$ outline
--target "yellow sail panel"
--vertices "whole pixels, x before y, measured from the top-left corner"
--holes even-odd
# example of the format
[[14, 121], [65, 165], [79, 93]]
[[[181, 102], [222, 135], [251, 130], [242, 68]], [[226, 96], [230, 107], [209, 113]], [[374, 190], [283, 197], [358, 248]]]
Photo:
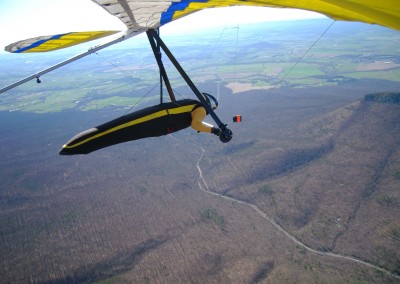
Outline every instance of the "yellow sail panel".
[[398, 30], [400, 30], [400, 5], [398, 5], [398, 0], [388, 0], [384, 1], [370, 0], [280, 0], [258, 0], [254, 1], [228, 0], [201, 0], [199, 1], [185, 1], [173, 3], [164, 16], [163, 22], [165, 23], [203, 9], [210, 8], [236, 6], [255, 6], [279, 8], [293, 8], [312, 11], [320, 13], [337, 20], [352, 21], [362, 22], [372, 24], [376, 24]]
[[4, 50], [14, 53], [43, 52], [46, 52], [64, 48], [108, 36], [120, 32], [118, 31], [91, 31], [87, 32], [73, 32], [69, 33], [50, 36], [43, 36], [20, 41], [9, 45]]

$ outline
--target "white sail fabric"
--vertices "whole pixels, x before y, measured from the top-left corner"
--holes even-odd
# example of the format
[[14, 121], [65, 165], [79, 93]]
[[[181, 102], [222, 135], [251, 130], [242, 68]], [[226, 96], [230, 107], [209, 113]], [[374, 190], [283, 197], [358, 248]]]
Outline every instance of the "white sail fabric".
[[161, 24], [162, 14], [168, 10], [173, 2], [181, 2], [179, 1], [171, 1], [155, 0], [151, 1], [119, 0], [91, 0], [103, 8], [112, 15], [117, 17], [128, 27], [127, 35], [130, 36], [136, 35], [149, 29], [153, 29], [158, 28]]

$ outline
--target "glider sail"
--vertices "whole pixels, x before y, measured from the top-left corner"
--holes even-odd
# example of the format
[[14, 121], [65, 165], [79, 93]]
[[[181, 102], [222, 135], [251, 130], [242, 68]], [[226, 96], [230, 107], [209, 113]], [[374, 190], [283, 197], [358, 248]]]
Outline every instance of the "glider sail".
[[371, 0], [299, 0], [295, 1], [291, 0], [250, 0], [246, 1], [240, 0], [185, 0], [165, 1], [161, 0], [155, 1], [122, 0], [91, 0], [103, 7], [106, 11], [120, 19], [127, 27], [129, 32], [135, 34], [142, 32], [149, 29], [154, 29], [172, 21], [203, 9], [234, 6], [256, 6], [278, 8], [293, 8], [311, 11], [323, 14], [336, 20], [355, 21], [372, 24], [376, 24], [394, 29], [400, 30], [400, 7], [397, 0], [387, 0], [383, 1]]
[[[91, 0], [119, 19], [128, 27], [126, 33], [118, 39], [96, 48], [98, 50], [146, 31], [154, 30], [172, 21], [204, 9], [234, 6], [254, 6], [280, 8], [296, 8], [320, 13], [335, 20], [354, 21], [380, 25], [400, 31], [400, 7], [397, 0], [297, 0], [200, 0], [154, 0], [150, 1], [136, 0]], [[5, 50], [13, 53], [42, 52], [68, 47], [116, 33], [118, 31], [96, 31], [92, 32], [76, 32], [51, 36], [40, 37], [24, 40], [8, 45]], [[66, 64], [62, 63], [33, 75], [0, 89], [0, 94], [41, 75]], [[75, 60], [91, 53], [91, 48], [88, 51], [73, 58]], [[73, 61], [68, 59], [68, 63]]]
[[[126, 38], [131, 37], [151, 29], [155, 29], [172, 21], [204, 9], [213, 8], [235, 6], [254, 6], [278, 8], [292, 8], [306, 10], [316, 12], [337, 20], [362, 22], [372, 24], [376, 24], [397, 30], [400, 30], [400, 5], [398, 5], [398, 0], [387, 0], [383, 1], [373, 0], [257, 0], [184, 0], [166, 1], [162, 0], [152, 1], [128, 0], [91, 0], [99, 5], [112, 15], [117, 17], [127, 26]], [[95, 31], [93, 32], [78, 32], [30, 39], [17, 42], [6, 47], [6, 51], [18, 53], [23, 52], [40, 52], [54, 50], [75, 45], [115, 33], [117, 31]]]

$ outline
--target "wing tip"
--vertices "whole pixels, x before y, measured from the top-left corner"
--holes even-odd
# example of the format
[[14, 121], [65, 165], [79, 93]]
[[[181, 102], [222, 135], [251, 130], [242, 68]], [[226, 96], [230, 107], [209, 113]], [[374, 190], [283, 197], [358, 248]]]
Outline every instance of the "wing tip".
[[[3, 49], [6, 51], [12, 53], [44, 52], [52, 51], [60, 49], [66, 48], [87, 42], [116, 34], [123, 31], [117, 30], [103, 30], [101, 31], [93, 31], [73, 32], [61, 34], [52, 35], [48, 36], [41, 36], [18, 41], [8, 45]], [[68, 38], [67, 41], [64, 39]]]

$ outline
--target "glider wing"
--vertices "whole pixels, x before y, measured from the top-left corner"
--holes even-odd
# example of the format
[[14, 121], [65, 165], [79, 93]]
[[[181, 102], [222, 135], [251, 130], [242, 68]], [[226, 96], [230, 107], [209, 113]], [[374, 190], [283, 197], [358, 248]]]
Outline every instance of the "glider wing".
[[234, 6], [255, 6], [281, 8], [290, 8], [306, 10], [320, 13], [337, 20], [354, 21], [380, 25], [394, 29], [400, 30], [400, 7], [397, 0], [387, 0], [383, 1], [371, 0], [299, 0], [295, 1], [291, 0], [250, 0], [246, 1], [240, 0], [174, 0], [170, 1], [158, 0], [149, 1], [133, 0], [92, 0], [113, 15], [119, 18], [128, 27], [128, 33], [134, 35], [149, 29], [154, 29], [167, 23], [195, 12], [203, 9]]
[[118, 31], [91, 31], [89, 32], [74, 32], [49, 36], [43, 36], [24, 40], [16, 42], [5, 47], [5, 50], [12, 53], [44, 52], [51, 51], [68, 47], [82, 43], [97, 39], [111, 35], [120, 32]]
[[[371, 0], [253, 0], [244, 1], [240, 0], [175, 0], [170, 1], [160, 0], [145, 1], [137, 0], [91, 0], [99, 5], [112, 15], [118, 17], [127, 27], [126, 38], [131, 37], [148, 30], [157, 28], [172, 21], [203, 9], [234, 6], [255, 6], [281, 8], [293, 8], [318, 12], [336, 20], [355, 21], [372, 24], [376, 24], [398, 30], [400, 30], [400, 5], [398, 5], [398, 0], [387, 0], [383, 1]], [[50, 36], [39, 37], [21, 41], [11, 44], [4, 49], [12, 53], [33, 52], [45, 52], [67, 47], [117, 33], [119, 31], [94, 31], [90, 32], [75, 32]]]

